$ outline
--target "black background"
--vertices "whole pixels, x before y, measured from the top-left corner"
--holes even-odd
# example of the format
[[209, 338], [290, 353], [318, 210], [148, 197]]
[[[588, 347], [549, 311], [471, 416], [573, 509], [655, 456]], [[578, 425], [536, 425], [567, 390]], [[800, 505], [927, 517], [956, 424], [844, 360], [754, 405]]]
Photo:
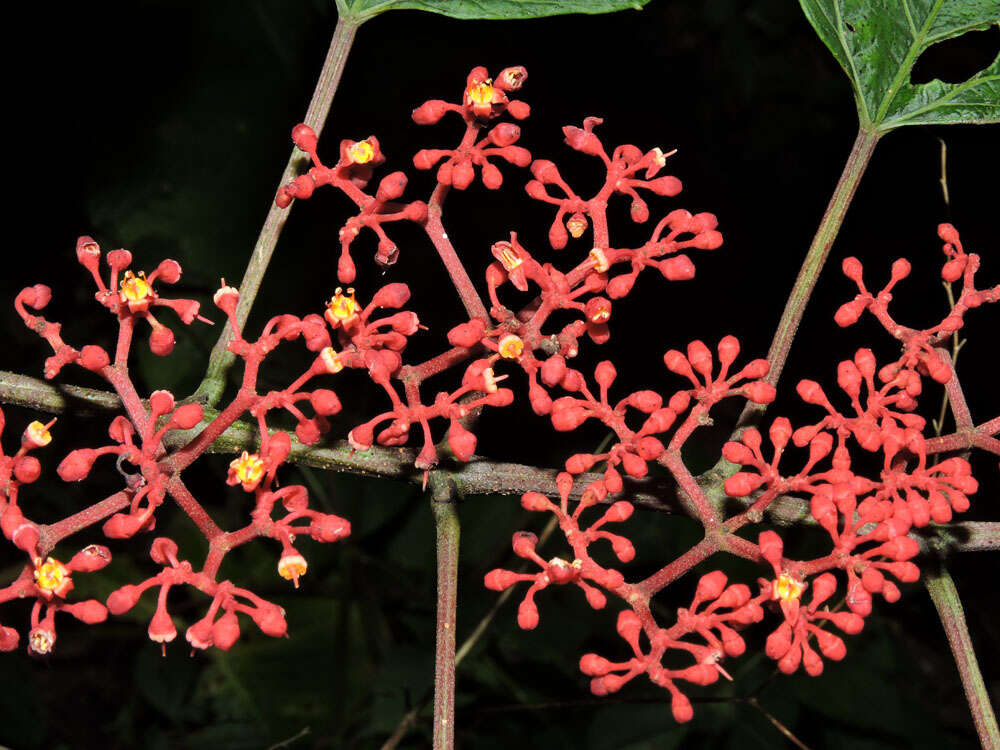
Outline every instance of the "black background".
[[[696, 253], [697, 279], [673, 285], [649, 273], [615, 313], [611, 342], [583, 360], [615, 359], [625, 389], [680, 387], [661, 362], [664, 350], [735, 333], [749, 358], [764, 355], [783, 303], [854, 138], [857, 122], [847, 81], [794, 2], [727, 0], [704, 4], [653, 0], [644, 11], [502, 23], [461, 22], [418, 12], [390, 12], [360, 29], [319, 150], [332, 161], [340, 138], [378, 135], [392, 169], [411, 175], [406, 196], [427, 198], [433, 179], [409, 166], [418, 147], [450, 147], [461, 135], [457, 119], [426, 128], [413, 125], [408, 112], [428, 98], [456, 99], [471, 66], [526, 65], [530, 78], [520, 94], [533, 108], [520, 141], [538, 158], [553, 158], [577, 185], [595, 184], [597, 167], [562, 144], [561, 126], [601, 115], [604, 143], [680, 149], [667, 169], [686, 185], [678, 198], [650, 201], [654, 219], [677, 206], [717, 214], [726, 243], [714, 253]], [[221, 277], [238, 282], [289, 150], [288, 131], [302, 116], [335, 23], [333, 4], [315, 0], [245, 0], [209, 3], [134, 1], [29, 8], [4, 30], [8, 192], [0, 298], [11, 300], [21, 286], [43, 281], [55, 290], [51, 317], [63, 321], [70, 343], [109, 342], [115, 326], [91, 300], [90, 283], [72, 256], [76, 235], [90, 233], [106, 248], [130, 247], [141, 269], [173, 256], [186, 268], [180, 292], [206, 301]], [[0, 742], [15, 747], [265, 747], [309, 729], [292, 747], [376, 747], [433, 681], [433, 534], [428, 507], [411, 485], [366, 481], [289, 468], [286, 482], [306, 482], [320, 505], [350, 517], [356, 533], [332, 550], [303, 544], [312, 567], [294, 596], [272, 572], [278, 550], [263, 540], [231, 556], [223, 572], [288, 608], [292, 639], [274, 644], [251, 632], [230, 654], [187, 655], [175, 642], [164, 661], [144, 636], [152, 605], [94, 629], [63, 621], [55, 655], [32, 661], [21, 650], [0, 660], [0, 710]], [[831, 313], [854, 292], [837, 268], [846, 255], [860, 256], [876, 288], [896, 256], [910, 257], [916, 272], [896, 290], [898, 318], [912, 325], [936, 323], [947, 304], [938, 278], [940, 220], [956, 223], [968, 251], [983, 254], [982, 285], [997, 282], [999, 137], [997, 127], [904, 128], [880, 142], [806, 315], [774, 411], [807, 420], [789, 384], [807, 376], [833, 386], [836, 363], [862, 345], [890, 358], [896, 344], [869, 321], [841, 331]], [[613, 701], [592, 702], [575, 662], [585, 650], [624, 656], [609, 613], [593, 613], [573, 591], [541, 597], [542, 627], [530, 634], [515, 630], [513, 604], [506, 605], [459, 673], [458, 737], [465, 747], [587, 747], [781, 747], [789, 742], [753, 707], [733, 700], [697, 705], [695, 722], [678, 730], [659, 692], [638, 680]], [[777, 678], [760, 652], [766, 630], [750, 631], [753, 655], [735, 663], [736, 685], [690, 691], [696, 697], [759, 696], [760, 703], [810, 747], [975, 746], [974, 734], [948, 648], [925, 591], [918, 583], [895, 605], [878, 604], [865, 633], [848, 641], [848, 658], [819, 678]], [[295, 208], [255, 309], [251, 330], [277, 312], [319, 312], [335, 283], [336, 231], [350, 210], [344, 198], [324, 190]], [[536, 256], [569, 268], [586, 248], [575, 244], [556, 256], [544, 242], [552, 212], [522, 194], [527, 172], [504, 166], [505, 187], [496, 194], [477, 186], [449, 197], [444, 220], [474, 279], [481, 280], [490, 244], [514, 229]], [[410, 362], [439, 351], [461, 311], [429, 244], [411, 228], [399, 227], [400, 262], [383, 277], [371, 262], [371, 237], [356, 242], [360, 297], [383, 281], [407, 280], [428, 333], [411, 344]], [[494, 601], [479, 584], [486, 569], [511, 563], [507, 539], [516, 528], [541, 528], [510, 498], [474, 498], [463, 505], [460, 640]], [[565, 437], [518, 404], [481, 420], [479, 453], [549, 467], [601, 441], [599, 429]], [[58, 425], [45, 480], [24, 493], [29, 517], [50, 521], [117, 488], [109, 478], [67, 489], [52, 479], [57, 458], [76, 445], [100, 445], [104, 420], [66, 416]], [[989, 552], [951, 562], [989, 684], [997, 680], [996, 561]], [[995, 372], [996, 311], [973, 313], [959, 367], [977, 421], [1000, 414]], [[163, 386], [185, 395], [197, 385], [215, 330], [174, 326], [180, 343], [170, 360], [155, 359], [137, 342], [136, 377], [148, 391]], [[913, 79], [961, 81], [993, 60], [1000, 36], [994, 29], [933, 49], [918, 61]], [[666, 562], [698, 538], [690, 522], [641, 513], [631, 522], [639, 553], [636, 575]], [[37, 375], [47, 353], [9, 308], [0, 317], [0, 368]], [[145, 539], [115, 547], [116, 561], [97, 582], [76, 581], [81, 593], [97, 596], [152, 574]], [[186, 475], [213, 508], [236, 524], [246, 499], [222, 486], [225, 458], [212, 458]], [[969, 517], [995, 519], [996, 461], [973, 463], [984, 484]], [[204, 550], [184, 519], [165, 507], [159, 524], [197, 562]], [[689, 457], [696, 470], [712, 464], [734, 412], [732, 406]], [[384, 397], [358, 382], [339, 393], [353, 415], [384, 409]], [[278, 387], [307, 359], [292, 349], [265, 373], [265, 384]], [[642, 241], [623, 204], [612, 231], [616, 245]], [[172, 611], [180, 626], [201, 616], [202, 600], [178, 596]], [[940, 138], [947, 143], [951, 208], [940, 196]], [[8, 451], [31, 414], [8, 406]], [[661, 597], [666, 608], [690, 601], [686, 579]], [[6, 604], [0, 620], [23, 631], [27, 609]], [[426, 714], [406, 746], [424, 746], [430, 734]], [[734, 563], [728, 570], [749, 583], [761, 571]], [[935, 414], [941, 394], [928, 389], [925, 412]], [[70, 369], [63, 381], [100, 385]], [[5, 580], [16, 576], [18, 561], [6, 557]], [[810, 550], [808, 538], [788, 533], [789, 543]]]

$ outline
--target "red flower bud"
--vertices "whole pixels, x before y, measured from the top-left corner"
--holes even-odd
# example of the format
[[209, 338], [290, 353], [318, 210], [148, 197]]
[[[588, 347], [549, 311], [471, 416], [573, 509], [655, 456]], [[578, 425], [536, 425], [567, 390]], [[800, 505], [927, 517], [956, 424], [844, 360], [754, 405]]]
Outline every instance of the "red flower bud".
[[732, 497], [744, 497], [750, 494], [760, 487], [763, 483], [763, 477], [759, 475], [745, 472], [738, 472], [724, 481], [724, 489], [727, 494]]
[[350, 535], [351, 525], [347, 520], [332, 514], [318, 514], [310, 521], [309, 532], [310, 536], [317, 541], [329, 543], [338, 541]]
[[104, 535], [110, 538], [123, 539], [132, 537], [144, 526], [148, 523], [152, 523], [152, 518], [147, 521], [141, 516], [136, 516], [120, 513], [116, 513], [106, 521], [102, 528]]
[[108, 610], [114, 615], [120, 615], [134, 607], [143, 592], [138, 586], [132, 585], [126, 585], [121, 588], [111, 593], [108, 598], [106, 605]]
[[326, 389], [317, 389], [310, 394], [310, 402], [317, 414], [324, 416], [328, 416], [338, 413], [342, 407], [339, 399], [334, 391]]
[[17, 647], [19, 640], [19, 635], [17, 631], [11, 628], [4, 626], [0, 626], [0, 652], [8, 652], [12, 651]]
[[858, 259], [854, 257], [847, 257], [842, 263], [842, 270], [845, 276], [857, 283], [861, 282], [863, 271], [862, 265]]
[[521, 576], [515, 572], [502, 569], [494, 569], [485, 575], [484, 580], [485, 587], [494, 591], [503, 591], [521, 580]]
[[149, 346], [151, 351], [158, 356], [168, 356], [173, 350], [175, 341], [173, 332], [168, 327], [155, 323], [149, 339]]
[[110, 358], [102, 347], [94, 345], [88, 345], [81, 348], [79, 363], [83, 367], [92, 371], [99, 371], [110, 364]]
[[377, 200], [384, 202], [392, 201], [401, 197], [407, 184], [407, 178], [404, 172], [398, 171], [388, 175], [381, 180], [377, 189], [376, 196]]
[[291, 138], [296, 146], [303, 151], [310, 153], [315, 152], [318, 144], [318, 139], [314, 130], [309, 126], [305, 124], [298, 124], [292, 129]]
[[92, 466], [98, 455], [95, 450], [85, 448], [71, 451], [60, 463], [56, 471], [64, 482], [73, 482], [82, 480], [90, 473]]
[[77, 619], [87, 624], [95, 624], [103, 622], [107, 619], [108, 611], [103, 604], [95, 600], [88, 600], [64, 605], [61, 610], [70, 614]]
[[111, 553], [107, 546], [92, 544], [77, 552], [70, 561], [67, 566], [70, 571], [93, 572], [101, 569], [111, 562]]
[[775, 567], [780, 567], [781, 560], [783, 555], [783, 542], [780, 536], [773, 531], [768, 530], [763, 532], [759, 535], [758, 542], [760, 548], [761, 556]]
[[536, 606], [532, 601], [525, 599], [520, 604], [518, 610], [517, 620], [519, 627], [525, 630], [531, 630], [538, 626], [539, 618], [539, 614]]
[[680, 692], [673, 692], [671, 695], [671, 710], [675, 720], [679, 723], [685, 723], [690, 721], [693, 717], [693, 708], [689, 699]]
[[484, 162], [481, 167], [481, 178], [483, 183], [486, 188], [493, 190], [499, 189], [502, 185], [503, 180], [502, 173], [493, 165], [488, 162]]
[[255, 623], [264, 634], [274, 637], [281, 637], [285, 635], [287, 631], [287, 623], [284, 616], [284, 611], [279, 607], [275, 605], [264, 605], [263, 607], [253, 610], [250, 614]]
[[617, 371], [613, 364], [609, 361], [605, 360], [600, 362], [595, 369], [595, 379], [600, 387], [604, 389], [610, 388], [612, 384], [617, 376]]
[[194, 403], [190, 403], [180, 406], [173, 414], [170, 421], [179, 428], [184, 430], [191, 429], [200, 423], [203, 417], [203, 410], [200, 404]]
[[460, 324], [449, 331], [447, 337], [449, 342], [454, 346], [470, 348], [476, 345], [483, 337], [485, 333], [486, 325], [481, 319], [475, 318], [466, 323]]
[[423, 125], [435, 124], [440, 120], [449, 109], [448, 103], [442, 100], [429, 100], [414, 110], [411, 115], [414, 122]]
[[520, 120], [527, 118], [530, 114], [530, 106], [525, 102], [518, 100], [511, 100], [507, 106], [507, 112], [514, 118]]
[[613, 667], [611, 663], [606, 659], [596, 654], [589, 653], [582, 656], [579, 663], [579, 667], [582, 673], [589, 676], [600, 676], [608, 673]]
[[477, 442], [476, 436], [471, 432], [463, 427], [458, 421], [452, 421], [449, 429], [448, 438], [448, 443], [450, 448], [457, 459], [464, 462], [470, 460], [474, 454]]
[[322, 434], [319, 423], [313, 419], [299, 421], [295, 429], [295, 433], [298, 440], [305, 445], [312, 445], [319, 441]]
[[551, 387], [558, 385], [566, 374], [567, 368], [565, 359], [560, 355], [556, 354], [545, 360], [542, 364], [540, 373], [542, 382]]
[[226, 612], [216, 621], [212, 627], [211, 638], [216, 648], [223, 650], [228, 650], [234, 645], [240, 634], [238, 619], [235, 613], [231, 612]]
[[37, 480], [41, 473], [41, 464], [34, 456], [23, 456], [14, 464], [14, 477], [20, 482], [24, 484], [28, 484]]

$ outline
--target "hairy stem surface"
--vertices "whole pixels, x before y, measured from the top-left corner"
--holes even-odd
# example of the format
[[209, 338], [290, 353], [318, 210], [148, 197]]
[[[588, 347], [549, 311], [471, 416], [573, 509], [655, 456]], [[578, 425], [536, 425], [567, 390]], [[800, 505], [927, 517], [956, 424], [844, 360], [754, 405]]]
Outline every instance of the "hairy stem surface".
[[454, 746], [456, 640], [455, 633], [456, 620], [459, 543], [460, 529], [457, 508], [457, 495], [453, 484], [447, 477], [433, 480], [431, 504], [434, 513], [437, 545], [437, 610], [433, 742], [434, 750], [451, 750]]
[[[767, 357], [771, 367], [766, 379], [772, 386], [778, 382], [810, 297], [842, 224], [845, 215], [880, 137], [878, 133], [869, 132], [862, 128], [858, 133], [844, 168], [804, 260], [775, 332]], [[740, 427], [760, 418], [767, 406], [752, 403], [747, 404], [740, 419]]]
[[[303, 122], [308, 125], [319, 135], [325, 123], [359, 25], [361, 21], [341, 15], [338, 20], [327, 55]], [[246, 322], [281, 233], [292, 208], [280, 209], [272, 202], [240, 285], [240, 293], [236, 316], [241, 329]], [[231, 328], [225, 327], [212, 351], [205, 377], [195, 393], [195, 398], [214, 406], [220, 399], [225, 386], [226, 375], [236, 358], [227, 348], [232, 338]], [[279, 188], [296, 177], [303, 153], [294, 147], [279, 182]]]
[[1000, 731], [980, 669], [966, 623], [964, 612], [955, 584], [947, 569], [943, 567], [925, 576], [924, 581], [939, 615], [955, 661], [959, 671], [974, 723], [983, 747], [987, 750], [1000, 750]]

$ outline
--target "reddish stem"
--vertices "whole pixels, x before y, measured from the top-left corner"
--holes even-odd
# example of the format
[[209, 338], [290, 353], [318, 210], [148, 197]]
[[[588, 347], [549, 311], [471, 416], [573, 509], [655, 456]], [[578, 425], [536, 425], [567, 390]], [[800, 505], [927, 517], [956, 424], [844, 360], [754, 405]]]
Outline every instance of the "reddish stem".
[[717, 540], [713, 537], [707, 536], [679, 557], [655, 573], [639, 583], [635, 584], [635, 588], [642, 592], [647, 599], [651, 597], [694, 567], [718, 551]]
[[[453, 284], [458, 293], [466, 312], [470, 318], [479, 318], [487, 322], [490, 320], [487, 310], [463, 264], [448, 237], [441, 220], [444, 201], [450, 191], [450, 187], [439, 183], [433, 192], [428, 205], [428, 217], [425, 230], [445, 266]], [[480, 129], [476, 123], [470, 121], [458, 150], [466, 149], [474, 145]]]
[[178, 475], [174, 475], [167, 483], [166, 487], [171, 496], [198, 527], [202, 534], [211, 542], [224, 533], [215, 523], [202, 506], [185, 486]]
[[127, 507], [131, 501], [132, 494], [125, 491], [120, 491], [93, 505], [57, 522], [39, 527], [39, 534], [38, 551], [40, 555], [46, 555], [62, 540], [82, 530], [98, 523]]
[[680, 492], [678, 496], [685, 509], [694, 517], [700, 520], [707, 530], [715, 529], [720, 525], [721, 521], [717, 511], [708, 500], [704, 492], [685, 465], [679, 453], [668, 450], [658, 459], [659, 463], [670, 471], [679, 485]]

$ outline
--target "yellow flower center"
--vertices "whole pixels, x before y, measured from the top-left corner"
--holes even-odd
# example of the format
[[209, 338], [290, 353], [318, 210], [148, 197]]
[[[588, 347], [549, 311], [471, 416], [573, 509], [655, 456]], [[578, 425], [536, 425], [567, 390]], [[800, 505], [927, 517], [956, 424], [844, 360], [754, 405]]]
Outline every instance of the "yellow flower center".
[[326, 347], [321, 351], [320, 356], [329, 373], [333, 374], [341, 371], [344, 367], [343, 363], [340, 359], [338, 353], [331, 347]]
[[44, 424], [39, 421], [34, 421], [28, 425], [26, 430], [29, 440], [39, 447], [47, 445], [51, 442], [52, 436], [49, 430], [49, 425]]
[[135, 303], [143, 301], [151, 295], [152, 289], [150, 285], [146, 280], [145, 273], [141, 272], [137, 275], [128, 270], [125, 274], [120, 286], [122, 302]]
[[64, 585], [68, 579], [70, 574], [68, 569], [60, 562], [49, 556], [43, 563], [37, 564], [34, 572], [34, 576], [36, 584], [43, 592], [54, 593]]
[[476, 105], [488, 105], [492, 103], [494, 96], [494, 89], [491, 78], [473, 85], [468, 88], [466, 93], [470, 101]]
[[498, 346], [498, 351], [501, 357], [508, 359], [515, 359], [519, 357], [523, 350], [524, 344], [521, 338], [513, 334], [509, 334], [500, 339]]
[[278, 572], [281, 577], [285, 579], [294, 581], [296, 586], [298, 585], [298, 578], [305, 575], [308, 566], [306, 560], [300, 555], [287, 555], [280, 558], [278, 565]]
[[374, 149], [368, 141], [361, 141], [353, 144], [346, 149], [347, 154], [350, 160], [356, 164], [367, 164], [373, 159], [375, 154]]
[[340, 323], [354, 318], [357, 314], [359, 306], [355, 298], [355, 290], [349, 287], [345, 296], [342, 289], [338, 286], [333, 297], [327, 305], [327, 318], [331, 324], [335, 326]]
[[805, 588], [805, 583], [793, 577], [786, 573], [782, 573], [775, 581], [773, 585], [773, 597], [786, 602], [798, 600]]
[[610, 267], [610, 265], [606, 253], [602, 249], [594, 247], [589, 253], [589, 257], [593, 264], [594, 270], [600, 273], [606, 272]]
[[260, 481], [264, 474], [265, 470], [265, 463], [257, 453], [251, 454], [244, 450], [241, 455], [230, 463], [230, 467], [234, 474], [241, 483], [252, 484]]

